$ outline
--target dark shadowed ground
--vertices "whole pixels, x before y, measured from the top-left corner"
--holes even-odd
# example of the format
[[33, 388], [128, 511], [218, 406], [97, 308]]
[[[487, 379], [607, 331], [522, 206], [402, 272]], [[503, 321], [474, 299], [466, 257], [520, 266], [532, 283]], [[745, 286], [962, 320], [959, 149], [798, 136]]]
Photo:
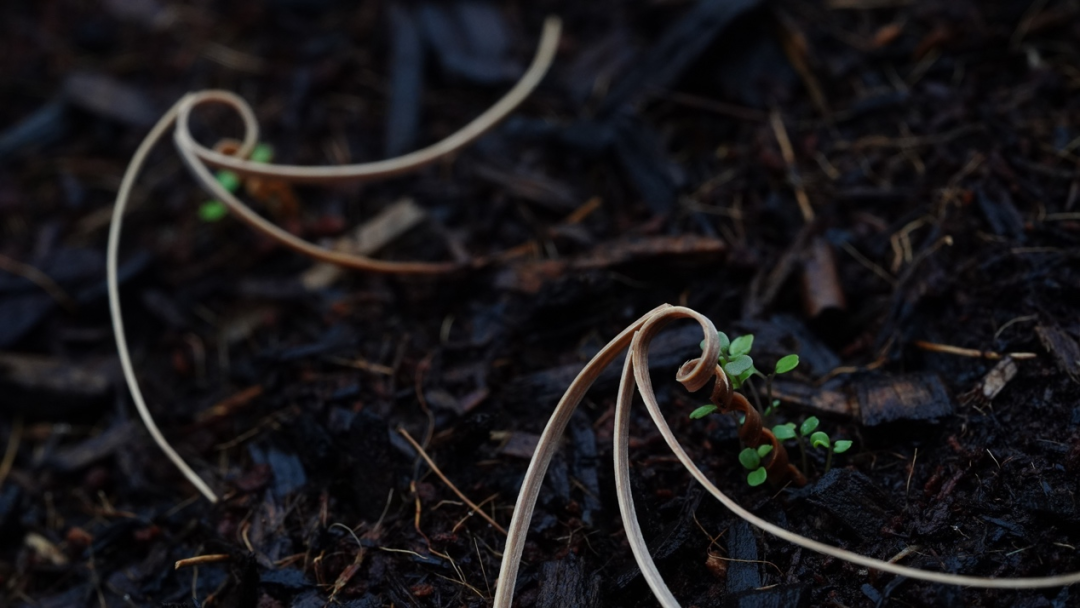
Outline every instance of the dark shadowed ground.
[[[451, 482], [505, 527], [536, 436], [575, 370], [627, 324], [662, 302], [691, 305], [731, 335], [753, 333], [759, 368], [795, 351], [803, 363], [775, 389], [784, 400], [773, 424], [817, 414], [831, 436], [856, 441], [824, 480], [824, 454], [811, 454], [805, 490], [746, 486], [733, 419], [687, 419], [702, 400], [673, 383], [676, 366], [699, 353], [697, 330], [677, 325], [654, 349], [654, 378], [674, 429], [708, 475], [763, 517], [814, 538], [880, 558], [933, 570], [990, 576], [1036, 576], [1080, 570], [1080, 345], [1080, 4], [1074, 1], [876, 0], [555, 2], [402, 2], [147, 0], [4, 2], [0, 13], [0, 452], [0, 605], [18, 607], [183, 606], [276, 607], [488, 606], [505, 537], [466, 506], [419, 458], [397, 429], [415, 436]], [[562, 16], [566, 31], [551, 75], [509, 121], [466, 151], [415, 175], [355, 187], [256, 189], [247, 199], [272, 220], [304, 238], [331, 243], [382, 214], [418, 213], [416, 224], [376, 252], [381, 259], [491, 262], [451, 278], [407, 278], [328, 271], [215, 213], [168, 144], [153, 155], [127, 216], [120, 271], [129, 337], [146, 398], [173, 446], [226, 498], [211, 506], [174, 469], [141, 426], [119, 372], [104, 283], [104, 253], [111, 205], [127, 161], [155, 119], [187, 90], [228, 88], [251, 102], [279, 162], [319, 165], [376, 160], [435, 142], [487, 109], [527, 67], [545, 14]], [[784, 544], [743, 525], [694, 485], [640, 410], [631, 442], [639, 517], [669, 584], [684, 606], [1074, 606], [1080, 590], [990, 591], [953, 588], [876, 573]], [[611, 450], [615, 376], [604, 376], [574, 419], [541, 496], [517, 590], [520, 607], [655, 606], [629, 552], [615, 500]], [[226, 112], [201, 111], [194, 132], [206, 144], [240, 133]], [[174, 561], [210, 553], [224, 561], [175, 570]], [[981, 354], [1020, 353], [1005, 363]]]

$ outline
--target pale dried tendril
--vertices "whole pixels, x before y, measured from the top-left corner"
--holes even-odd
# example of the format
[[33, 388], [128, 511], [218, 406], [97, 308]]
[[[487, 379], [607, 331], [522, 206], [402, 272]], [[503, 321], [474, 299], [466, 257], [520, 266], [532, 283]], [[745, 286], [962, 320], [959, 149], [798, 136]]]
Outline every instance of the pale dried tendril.
[[[124, 376], [138, 411], [153, 439], [188, 480], [211, 502], [217, 502], [217, 496], [171, 447], [160, 432], [149, 412], [135, 376], [127, 344], [120, 305], [117, 275], [117, 262], [122, 223], [132, 188], [150, 151], [169, 129], [175, 125], [174, 140], [177, 149], [191, 173], [208, 193], [224, 203], [231, 212], [255, 230], [298, 252], [318, 260], [362, 271], [411, 275], [439, 274], [459, 270], [461, 266], [453, 263], [391, 262], [324, 248], [299, 238], [263, 218], [221, 185], [210, 171], [210, 167], [227, 169], [246, 177], [258, 177], [297, 183], [332, 184], [375, 180], [409, 173], [431, 164], [471, 143], [495, 126], [528, 97], [545, 75], [554, 57], [560, 36], [561, 22], [554, 16], [546, 20], [534, 59], [518, 83], [490, 108], [454, 134], [433, 145], [399, 157], [365, 164], [313, 167], [256, 163], [247, 159], [258, 141], [258, 125], [251, 107], [242, 99], [231, 92], [214, 90], [191, 93], [183, 97], [159, 120], [137, 149], [124, 175], [113, 210], [107, 249], [107, 282], [114, 333]], [[244, 137], [234, 155], [226, 155], [199, 144], [190, 133], [189, 116], [197, 106], [210, 103], [223, 104], [236, 111], [244, 123]]]
[[525, 540], [543, 479], [563, 433], [575, 409], [597, 377], [623, 350], [627, 350], [617, 397], [614, 436], [614, 460], [618, 500], [625, 530], [634, 556], [649, 586], [664, 608], [678, 608], [680, 604], [671, 593], [652, 560], [636, 516], [629, 478], [629, 432], [630, 410], [635, 391], [640, 394], [651, 417], [673, 453], [696, 480], [711, 494], [738, 517], [779, 538], [811, 550], [869, 568], [915, 579], [946, 584], [999, 589], [1026, 589], [1064, 586], [1080, 582], [1080, 572], [1042, 577], [1012, 578], [993, 578], [958, 575], [912, 568], [869, 557], [804, 537], [764, 520], [743, 508], [717, 488], [697, 467], [682, 447], [665, 420], [653, 391], [648, 362], [649, 344], [666, 325], [678, 319], [690, 319], [699, 323], [706, 338], [702, 356], [682, 365], [676, 379], [693, 392], [704, 388], [712, 378], [726, 383], [716, 365], [719, 349], [717, 331], [709, 319], [688, 308], [663, 305], [643, 316], [608, 343], [584, 368], [570, 385], [549, 419], [526, 473], [514, 510], [504, 551], [494, 602], [495, 608], [510, 608]]

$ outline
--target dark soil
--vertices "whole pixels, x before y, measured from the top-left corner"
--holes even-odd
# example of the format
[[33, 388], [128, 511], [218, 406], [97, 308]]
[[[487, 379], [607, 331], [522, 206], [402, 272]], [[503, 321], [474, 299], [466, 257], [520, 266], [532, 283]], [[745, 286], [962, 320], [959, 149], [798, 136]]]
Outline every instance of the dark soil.
[[[631, 321], [664, 301], [695, 307], [731, 335], [754, 332], [759, 366], [796, 351], [804, 362], [778, 390], [786, 399], [773, 423], [819, 414], [825, 431], [856, 442], [825, 479], [821, 454], [811, 456], [807, 489], [748, 488], [732, 419], [688, 420], [701, 401], [673, 383], [676, 366], [699, 352], [696, 330], [675, 328], [654, 358], [654, 376], [674, 429], [712, 479], [762, 516], [818, 540], [925, 569], [999, 577], [1036, 576], [1080, 570], [1080, 408], [1080, 5], [1072, 0], [801, 1], [409, 3], [274, 0], [262, 3], [160, 0], [3, 2], [0, 21], [0, 439], [15, 460], [0, 484], [0, 606], [322, 606], [487, 606], [505, 537], [471, 512], [418, 458], [396, 429], [408, 429], [459, 489], [506, 526], [535, 436], [576, 369]], [[414, 199], [428, 219], [377, 254], [395, 260], [500, 259], [485, 268], [438, 280], [352, 274], [312, 290], [299, 280], [313, 264], [226, 218], [205, 222], [196, 211], [206, 198], [167, 145], [157, 152], [139, 183], [122, 246], [123, 303], [135, 364], [158, 423], [177, 449], [226, 499], [211, 506], [180, 476], [142, 428], [119, 372], [103, 284], [108, 214], [126, 163], [154, 119], [186, 91], [224, 87], [251, 101], [280, 162], [323, 164], [375, 160], [437, 141], [480, 113], [504, 92], [527, 65], [545, 14], [562, 15], [567, 31], [546, 83], [504, 125], [463, 153], [416, 175], [344, 189], [296, 188], [302, 206], [255, 204], [278, 223], [313, 241], [342, 236], [402, 198]], [[643, 411], [637, 411], [632, 447], [639, 518], [672, 589], [684, 606], [1071, 606], [1080, 592], [959, 589], [883, 575], [802, 550], [748, 528], [703, 494], [668, 452]], [[615, 499], [611, 459], [613, 383], [606, 377], [582, 405], [542, 492], [518, 586], [519, 606], [655, 606], [629, 552]], [[921, 342], [1003, 353], [1030, 353], [994, 396], [986, 377], [996, 360], [929, 351]], [[234, 118], [207, 110], [195, 133], [209, 144], [238, 132]], [[224, 553], [225, 562], [174, 570], [176, 559]], [[776, 111], [791, 142], [790, 166], [778, 141]], [[52, 278], [59, 291], [28, 279], [30, 267]], [[816, 214], [810, 223], [800, 213], [800, 190]]]

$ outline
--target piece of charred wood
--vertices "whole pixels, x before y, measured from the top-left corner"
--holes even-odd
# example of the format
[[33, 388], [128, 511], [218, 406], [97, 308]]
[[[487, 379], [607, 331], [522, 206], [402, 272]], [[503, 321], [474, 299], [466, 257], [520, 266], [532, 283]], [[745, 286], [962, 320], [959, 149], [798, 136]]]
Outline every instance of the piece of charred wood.
[[600, 577], [595, 573], [587, 572], [582, 560], [571, 552], [565, 559], [545, 563], [541, 566], [540, 589], [536, 604], [537, 608], [592, 608], [600, 605]]
[[875, 426], [900, 420], [917, 421], [928, 421], [950, 416], [954, 413], [953, 404], [943, 383], [935, 372], [890, 375], [864, 380], [855, 385], [854, 390], [859, 416], [864, 426]]
[[1045, 348], [1054, 356], [1060, 368], [1075, 382], [1080, 382], [1080, 347], [1074, 339], [1057, 325], [1047, 324], [1041, 324], [1036, 327], [1036, 332]]
[[865, 540], [876, 539], [895, 510], [888, 496], [870, 479], [857, 471], [840, 468], [834, 468], [817, 482], [809, 492], [809, 503], [824, 510], [836, 519], [848, 531]]
[[59, 450], [47, 460], [51, 467], [62, 472], [69, 472], [76, 471], [107, 457], [132, 441], [137, 428], [135, 423], [129, 421], [116, 424], [97, 435], [82, 441], [74, 445]]
[[953, 415], [954, 405], [940, 377], [934, 372], [883, 375], [858, 379], [846, 387], [836, 380], [822, 387], [818, 387], [789, 380], [774, 380], [773, 395], [782, 401], [795, 405], [815, 414], [855, 418], [865, 426], [871, 427], [899, 421], [931, 421]]
[[79, 363], [44, 356], [10, 353], [0, 353], [0, 394], [4, 394], [4, 404], [9, 409], [32, 417], [50, 419], [68, 419], [85, 416], [108, 401], [112, 393], [112, 382], [103, 369], [104, 363]]
[[601, 510], [599, 479], [598, 474], [599, 459], [597, 452], [596, 437], [590, 421], [586, 415], [579, 410], [572, 418], [568, 431], [574, 447], [571, 463], [571, 474], [581, 487], [583, 491], [581, 514], [581, 519], [584, 524], [591, 526], [593, 522], [593, 515]]
[[848, 393], [838, 388], [836, 382], [822, 387], [816, 387], [812, 385], [790, 380], [776, 379], [773, 382], [773, 396], [783, 402], [796, 405], [814, 413], [837, 417], [853, 417], [857, 415], [857, 409], [853, 404]]
[[761, 587], [762, 581], [757, 536], [748, 523], [740, 521], [730, 528], [727, 542], [728, 556], [730, 560], [727, 571], [727, 591], [732, 594], [754, 589]]
[[417, 139], [423, 94], [424, 49], [417, 20], [411, 9], [396, 2], [389, 5], [387, 12], [391, 34], [390, 73], [390, 89], [385, 132], [385, 156], [389, 158], [403, 154], [413, 149]]
[[808, 317], [815, 318], [829, 311], [843, 311], [847, 308], [846, 300], [837, 269], [836, 258], [831, 244], [823, 237], [815, 236], [805, 250], [802, 266], [801, 284], [804, 309]]

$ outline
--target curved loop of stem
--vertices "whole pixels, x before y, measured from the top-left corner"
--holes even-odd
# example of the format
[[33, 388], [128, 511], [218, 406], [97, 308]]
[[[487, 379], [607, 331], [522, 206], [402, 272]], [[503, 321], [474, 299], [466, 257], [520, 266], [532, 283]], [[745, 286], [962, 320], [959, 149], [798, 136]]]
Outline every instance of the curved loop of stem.
[[[556, 16], [545, 19], [543, 32], [533, 61], [516, 85], [486, 111], [452, 135], [428, 147], [399, 157], [368, 163], [334, 166], [303, 166], [260, 163], [246, 159], [258, 141], [258, 125], [252, 109], [242, 98], [228, 91], [212, 90], [188, 94], [174, 106], [175, 131], [174, 140], [177, 149], [189, 170], [207, 192], [225, 204], [233, 214], [252, 228], [291, 249], [317, 260], [361, 271], [405, 275], [429, 275], [451, 273], [463, 269], [462, 265], [450, 262], [391, 262], [324, 248], [297, 237], [262, 217], [219, 183], [209, 168], [229, 169], [241, 176], [325, 185], [384, 179], [416, 171], [439, 160], [471, 143], [493, 128], [526, 99], [543, 79], [554, 58], [561, 32], [561, 22]], [[222, 104], [235, 110], [244, 123], [244, 139], [236, 154], [229, 155], [204, 146], [195, 140], [190, 131], [190, 115], [197, 106], [210, 103]]]
[[185, 147], [197, 158], [211, 167], [230, 170], [242, 176], [270, 178], [294, 183], [337, 184], [387, 178], [413, 172], [459, 150], [480, 137], [501, 121], [528, 97], [544, 77], [557, 51], [561, 28], [561, 19], [551, 16], [546, 19], [536, 53], [530, 66], [515, 86], [486, 111], [458, 131], [433, 145], [395, 158], [362, 164], [316, 167], [257, 163], [245, 159], [246, 154], [226, 155], [206, 147], [191, 139], [184, 115], [177, 121], [178, 145], [182, 133]]
[[[117, 274], [119, 243], [124, 216], [134, 184], [151, 150], [175, 124], [174, 141], [184, 162], [206, 191], [221, 201], [240, 219], [259, 232], [296, 251], [318, 260], [368, 272], [421, 275], [440, 274], [459, 270], [461, 266], [453, 263], [389, 262], [327, 249], [294, 236], [262, 217], [227, 190], [216, 180], [209, 167], [226, 168], [240, 175], [316, 184], [333, 184], [386, 178], [411, 172], [437, 161], [474, 141], [495, 126], [527, 98], [544, 77], [555, 55], [561, 31], [561, 20], [550, 16], [545, 22], [542, 35], [533, 61], [518, 83], [498, 102], [463, 128], [436, 144], [403, 156], [370, 163], [325, 167], [309, 167], [256, 163], [246, 159], [258, 141], [258, 123], [250, 106], [241, 97], [226, 91], [204, 91], [185, 95], [157, 122], [138, 147], [123, 176], [111, 217], [107, 249], [107, 286], [115, 339], [124, 376], [137, 410], [153, 439], [184, 476], [211, 502], [217, 502], [217, 496], [174, 450], [163, 436], [152, 418], [136, 378], [127, 343], [120, 302]], [[238, 112], [244, 126], [244, 138], [234, 155], [226, 155], [199, 144], [189, 132], [189, 115], [197, 106], [211, 103], [223, 104]]]
[[[998, 578], [958, 575], [904, 566], [862, 555], [799, 535], [762, 519], [739, 505], [715, 486], [696, 465], [682, 447], [664, 418], [652, 387], [648, 364], [649, 342], [669, 323], [678, 319], [691, 319], [701, 324], [705, 337], [705, 348], [700, 358], [686, 363], [678, 372], [677, 379], [693, 391], [702, 389], [712, 376], [719, 346], [716, 331], [710, 320], [691, 309], [664, 305], [646, 314], [617, 336], [578, 374], [556, 407], [542, 435], [524, 479], [509, 530], [494, 601], [495, 608], [510, 608], [525, 539], [544, 475], [568, 421], [587, 389], [624, 348], [628, 350], [617, 395], [614, 438], [614, 457], [617, 493], [624, 526], [635, 558], [649, 586], [664, 608], [679, 608], [679, 604], [667, 586], [651, 558], [637, 518], [629, 478], [629, 433], [630, 409], [635, 390], [640, 394], [653, 421], [671, 450], [699, 484], [736, 515], [756, 527], [781, 539], [811, 550], [872, 569], [930, 582], [983, 588], [1026, 589], [1056, 587], [1080, 583], [1080, 572], [1042, 577]], [[716, 391], [724, 390], [722, 379]]]

